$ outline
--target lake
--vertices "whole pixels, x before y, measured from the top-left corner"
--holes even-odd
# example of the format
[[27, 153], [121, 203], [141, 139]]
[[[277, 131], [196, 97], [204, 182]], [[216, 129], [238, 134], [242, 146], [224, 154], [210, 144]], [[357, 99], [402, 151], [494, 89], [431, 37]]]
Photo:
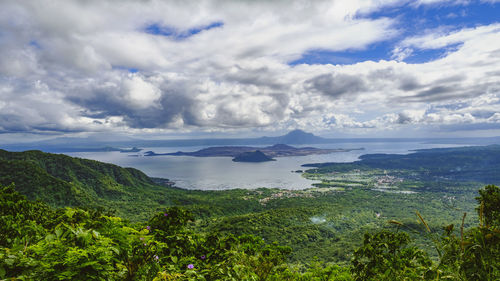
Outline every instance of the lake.
[[[465, 146], [464, 144], [459, 145], [447, 144], [436, 144], [417, 142], [369, 142], [365, 143], [345, 143], [302, 145], [296, 145], [297, 147], [304, 146], [311, 146], [319, 148], [364, 148], [364, 150], [357, 150], [327, 154], [290, 157], [278, 157], [276, 161], [253, 163], [233, 162], [231, 157], [202, 157], [180, 156], [163, 156], [145, 157], [138, 153], [102, 152], [88, 152], [66, 153], [71, 156], [85, 158], [114, 164], [124, 167], [132, 167], [145, 172], [148, 176], [155, 177], [167, 178], [175, 182], [178, 187], [187, 189], [216, 190], [241, 188], [246, 189], [253, 189], [262, 187], [288, 189], [302, 189], [309, 188], [314, 181], [303, 178], [300, 173], [295, 173], [291, 171], [306, 169], [301, 164], [327, 162], [350, 162], [355, 161], [363, 154], [379, 153], [402, 154], [409, 153], [413, 150], [418, 149]], [[157, 153], [175, 152], [180, 150], [185, 151], [195, 151], [206, 147], [146, 147], [142, 152], [151, 150]]]

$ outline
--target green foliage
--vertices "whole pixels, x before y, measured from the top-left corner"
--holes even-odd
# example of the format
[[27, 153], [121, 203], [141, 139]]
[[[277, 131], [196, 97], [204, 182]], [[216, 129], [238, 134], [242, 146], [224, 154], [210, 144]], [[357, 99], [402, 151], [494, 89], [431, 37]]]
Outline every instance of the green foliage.
[[29, 201], [10, 186], [1, 189], [0, 201], [2, 220], [0, 258], [0, 279], [13, 278], [34, 280], [150, 280], [171, 275], [187, 280], [265, 280], [274, 272], [276, 267], [283, 264], [291, 249], [274, 244], [266, 244], [259, 238], [251, 236], [239, 236], [201, 235], [186, 229], [186, 225], [192, 218], [188, 211], [175, 207], [166, 210], [153, 216], [147, 225], [132, 225], [116, 217], [106, 216], [99, 212], [70, 208], [54, 210], [43, 203]]
[[167, 210], [163, 213], [159, 213], [154, 216], [149, 220], [149, 224], [146, 228], [150, 229], [154, 236], [160, 240], [165, 237], [178, 233], [183, 229], [184, 229], [188, 222], [189, 221], [194, 219], [192, 215], [188, 210], [182, 209], [178, 207], [172, 207]]
[[29, 245], [33, 240], [37, 240], [42, 238], [44, 234], [44, 226], [48, 225], [55, 213], [45, 203], [28, 201], [26, 197], [14, 191], [14, 186], [10, 185], [6, 187], [0, 187], [0, 247], [10, 247], [13, 245]]
[[39, 199], [53, 206], [73, 206], [81, 204], [86, 201], [90, 200], [90, 195], [81, 188], [69, 182], [64, 181], [51, 175], [31, 161], [7, 160], [0, 159], [0, 184], [7, 185], [11, 183], [16, 183], [16, 190], [26, 195], [31, 199]]
[[461, 274], [466, 277], [467, 280], [500, 280], [500, 230], [489, 228], [474, 228], [467, 233], [463, 243], [464, 247], [463, 253], [460, 257], [459, 264], [460, 265], [459, 269]]
[[460, 237], [456, 236], [453, 231], [453, 225], [446, 227], [440, 242], [437, 246], [441, 254], [440, 262], [438, 268], [437, 273], [442, 279], [449, 280], [500, 280], [500, 230], [498, 229], [500, 196], [499, 188], [493, 185], [489, 185], [478, 191], [480, 196], [475, 198], [480, 205], [476, 208], [479, 214], [480, 222], [479, 227], [475, 227], [465, 231], [462, 226], [460, 230]]
[[[474, 214], [469, 215], [461, 224], [461, 213], [473, 211], [475, 186], [455, 183], [441, 186], [442, 181], [419, 181], [422, 175], [438, 178], [445, 174], [430, 174], [424, 164], [415, 171], [388, 170], [400, 177], [418, 175], [416, 179], [404, 181], [404, 187], [419, 191], [414, 194], [400, 194], [376, 191], [358, 185], [360, 179], [342, 178], [343, 189], [327, 188], [298, 191], [285, 191], [272, 189], [213, 191], [191, 191], [156, 185], [140, 171], [97, 162], [35, 151], [12, 153], [0, 150], [0, 185], [9, 185], [0, 189], [0, 279], [17, 278], [21, 280], [298, 280], [477, 280], [500, 280], [499, 194], [497, 186], [486, 186], [477, 197], [480, 226], [473, 227]], [[400, 210], [418, 210], [428, 219], [425, 229], [412, 213]], [[397, 232], [388, 231], [387, 220], [402, 221]], [[386, 172], [363, 165], [360, 170], [369, 175]], [[347, 173], [360, 167], [356, 164], [338, 168]], [[335, 169], [325, 165], [316, 171], [331, 173]], [[110, 209], [135, 223], [115, 217]], [[15, 190], [27, 195], [29, 199], [40, 199], [47, 203], [29, 200]], [[448, 225], [442, 235], [438, 234], [441, 225]], [[352, 259], [351, 268], [344, 266]]]
[[500, 228], [500, 188], [494, 185], [488, 185], [478, 191], [480, 196], [475, 199], [479, 202], [479, 206], [477, 209], [481, 220], [484, 220], [486, 226], [491, 226], [495, 227]]
[[10, 152], [0, 149], [0, 185], [7, 185], [14, 183], [17, 191], [27, 196], [32, 200], [40, 199], [53, 207], [62, 207], [66, 206], [83, 207], [111, 210], [115, 210], [117, 214], [136, 221], [147, 219], [151, 213], [163, 207], [171, 204], [170, 198], [179, 194], [179, 190], [156, 185], [150, 178], [140, 171], [132, 168], [124, 168], [114, 165], [86, 159], [75, 158], [60, 154], [44, 153], [40, 151]]
[[[431, 228], [438, 230], [442, 224], [459, 223], [459, 216], [464, 212], [470, 212], [475, 205], [473, 198], [476, 191], [476, 186], [463, 185], [441, 186], [437, 183], [417, 183], [431, 190], [414, 194], [387, 193], [349, 186], [351, 179], [345, 177], [346, 187], [341, 192], [334, 189], [293, 191], [291, 197], [279, 196], [284, 191], [273, 189], [211, 191], [184, 190], [155, 184], [140, 171], [94, 161], [35, 151], [14, 153], [0, 151], [0, 161], [18, 162], [19, 166], [6, 165], [0, 169], [0, 184], [16, 183], [15, 189], [33, 199], [40, 199], [54, 207], [75, 206], [91, 210], [97, 209], [108, 214], [113, 214], [135, 222], [145, 222], [154, 214], [167, 207], [176, 205], [190, 211], [196, 219], [188, 220], [186, 227], [200, 233], [216, 232], [239, 235], [250, 234], [261, 236], [267, 242], [279, 241], [280, 245], [292, 247], [293, 251], [289, 258], [290, 262], [305, 263], [317, 257], [319, 261], [347, 264], [356, 248], [360, 246], [364, 233], [386, 227], [384, 222], [388, 219], [402, 220], [408, 228], [415, 224], [414, 215], [401, 212], [401, 209], [420, 210], [427, 217], [432, 218]], [[417, 233], [409, 232], [417, 244], [427, 250], [431, 250], [431, 244]], [[465, 226], [468, 227], [475, 216], [469, 216]], [[374, 171], [366, 168], [366, 173], [370, 174]], [[382, 214], [380, 218], [375, 217], [376, 213]], [[429, 252], [431, 256], [435, 256], [435, 252]], [[32, 167], [31, 171], [25, 167]]]
[[388, 231], [381, 231], [373, 234], [365, 234], [363, 246], [356, 250], [352, 262], [352, 271], [354, 280], [394, 280], [417, 279], [422, 279], [432, 263], [426, 253], [415, 247], [408, 246], [410, 239], [407, 233], [401, 232], [397, 233]]
[[[411, 242], [407, 233], [384, 231], [373, 234], [365, 234], [364, 244], [355, 253], [352, 262], [352, 269], [354, 280], [500, 280], [500, 231], [494, 227], [487, 225], [464, 230], [463, 225], [460, 229], [460, 237], [455, 236], [454, 225], [450, 225], [444, 228], [444, 232], [439, 239], [433, 239], [439, 255], [438, 263], [433, 263], [423, 251], [413, 246], [406, 246]], [[495, 186], [488, 186], [479, 194], [478, 201], [483, 204], [500, 200], [500, 194], [495, 192], [486, 193], [485, 191], [495, 191], [499, 188]], [[485, 217], [497, 218], [494, 214], [496, 208], [480, 208]], [[420, 215], [417, 213], [427, 229], [429, 237], [434, 237], [434, 233]]]
[[[168, 208], [156, 214], [146, 224], [131, 224], [116, 217], [105, 215], [99, 211], [70, 208], [53, 209], [42, 202], [34, 202], [14, 191], [13, 185], [1, 189], [0, 196], [1, 218], [0, 279], [39, 280], [498, 280], [500, 276], [500, 230], [488, 225], [466, 230], [460, 238], [456, 236], [452, 225], [446, 227], [444, 233], [436, 242], [440, 254], [437, 262], [433, 262], [423, 250], [412, 244], [409, 235], [403, 232], [384, 230], [365, 234], [363, 244], [354, 252], [351, 268], [314, 261], [308, 264], [287, 264], [286, 260], [293, 250], [251, 235], [236, 236], [229, 234], [195, 232], [188, 227], [194, 219], [190, 212], [178, 207]], [[498, 200], [498, 193], [493, 193], [479, 202]], [[492, 217], [491, 208], [481, 208], [485, 218]], [[307, 219], [310, 214], [304, 208], [303, 219]], [[498, 187], [490, 187], [486, 189], [495, 191]]]
[[348, 267], [342, 267], [338, 265], [332, 264], [326, 264], [316, 261], [311, 262], [311, 263], [304, 266], [292, 266], [288, 265], [277, 269], [274, 275], [270, 276], [268, 280], [273, 281], [289, 280], [290, 281], [294, 280], [299, 281], [326, 281], [330, 280], [343, 281], [349, 281], [353, 280], [350, 272]]

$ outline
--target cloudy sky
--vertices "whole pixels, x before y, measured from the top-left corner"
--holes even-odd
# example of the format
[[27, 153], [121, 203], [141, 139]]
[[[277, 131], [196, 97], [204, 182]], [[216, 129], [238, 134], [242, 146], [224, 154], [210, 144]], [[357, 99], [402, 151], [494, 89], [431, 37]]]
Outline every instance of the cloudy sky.
[[220, 134], [237, 135], [271, 134], [298, 128], [328, 136], [498, 136], [500, 132], [500, 0], [351, 0], [313, 1], [230, 1], [226, 0], [198, 1], [111, 0], [51, 1], [35, 0], [17, 1], [1, 0], [0, 8], [0, 140], [24, 137], [97, 134], [151, 136]]

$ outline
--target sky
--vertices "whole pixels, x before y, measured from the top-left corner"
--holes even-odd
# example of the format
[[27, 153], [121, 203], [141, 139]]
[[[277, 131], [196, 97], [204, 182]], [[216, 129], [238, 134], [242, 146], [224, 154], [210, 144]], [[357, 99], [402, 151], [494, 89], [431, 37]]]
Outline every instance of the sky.
[[244, 136], [267, 135], [299, 129], [330, 137], [469, 137], [500, 136], [500, 0], [410, 0], [256, 1], [200, 0], [195, 1], [115, 0], [55, 1], [44, 0], [20, 1], [1, 0], [0, 5], [0, 142], [24, 141], [50, 137], [99, 135], [112, 136], [135, 136], [155, 138], [174, 136]]

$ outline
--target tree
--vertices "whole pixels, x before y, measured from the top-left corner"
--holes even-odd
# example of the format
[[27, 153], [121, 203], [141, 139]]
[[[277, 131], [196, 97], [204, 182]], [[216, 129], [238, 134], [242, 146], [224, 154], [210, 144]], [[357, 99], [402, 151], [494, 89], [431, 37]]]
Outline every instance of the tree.
[[500, 227], [500, 188], [494, 185], [488, 185], [483, 189], [479, 190], [480, 197], [475, 197], [479, 204], [479, 207], [475, 209], [477, 209], [482, 224], [484, 222], [486, 227], [490, 226], [496, 228]]
[[359, 249], [355, 251], [351, 271], [355, 280], [393, 280], [422, 279], [428, 268], [433, 264], [425, 252], [415, 247], [406, 246], [411, 242], [409, 235], [403, 232], [393, 232], [384, 230], [373, 234], [365, 233], [363, 244]]

